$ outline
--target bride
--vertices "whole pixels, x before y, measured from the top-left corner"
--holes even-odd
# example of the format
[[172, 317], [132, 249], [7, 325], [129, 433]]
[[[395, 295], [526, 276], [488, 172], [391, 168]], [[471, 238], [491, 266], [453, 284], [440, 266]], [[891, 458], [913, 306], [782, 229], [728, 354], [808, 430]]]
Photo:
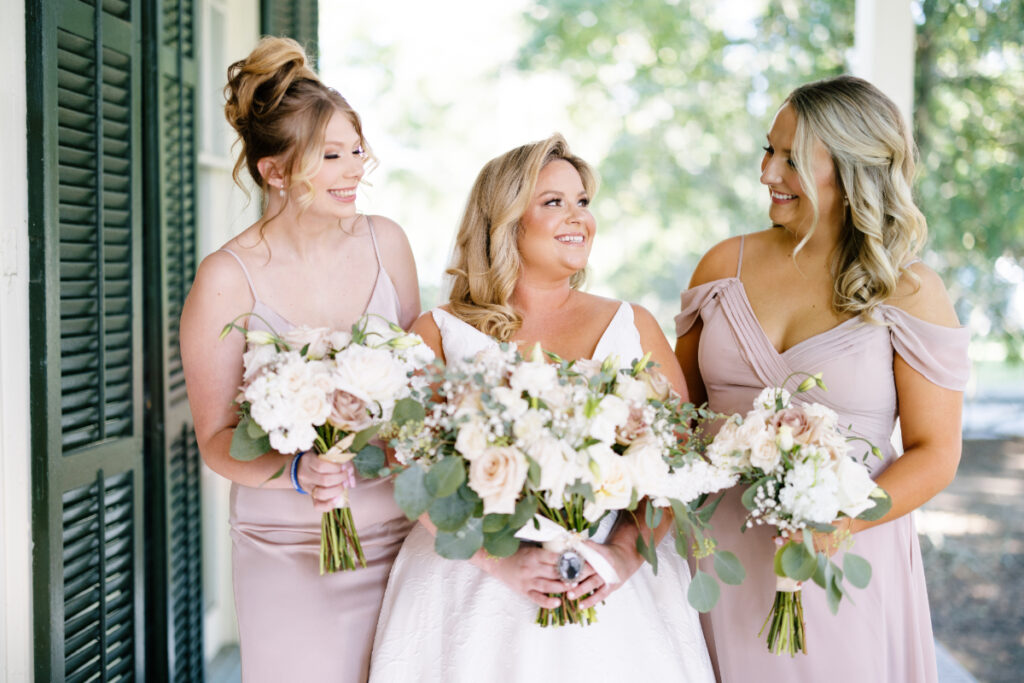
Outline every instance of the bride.
[[[713, 681], [713, 674], [697, 616], [685, 599], [690, 573], [668, 538], [659, 547], [659, 571], [656, 577], [634, 548], [639, 530], [629, 515], [621, 518], [603, 545], [592, 544], [614, 569], [621, 583], [608, 584], [588, 564], [574, 586], [559, 580], [556, 554], [524, 543], [511, 557], [497, 559], [480, 550], [470, 561], [446, 560], [435, 553], [428, 519], [411, 532], [393, 565], [376, 633], [370, 681], [584, 681], [627, 680], [655, 674], [673, 681]], [[596, 187], [593, 172], [583, 160], [571, 154], [565, 140], [557, 134], [546, 140], [520, 147], [490, 161], [480, 173], [471, 192], [457, 239], [451, 276], [455, 279], [449, 303], [420, 317], [413, 327], [442, 359], [459, 360], [501, 341], [511, 341], [526, 349], [536, 343], [566, 359], [617, 357], [625, 365], [649, 351], [677, 392], [685, 396], [684, 378], [664, 335], [650, 313], [643, 308], [579, 291], [597, 227], [587, 205]], [[585, 608], [602, 602], [595, 625], [542, 628], [535, 623], [537, 606], [555, 608], [560, 602], [548, 594], [566, 592], [573, 598], [593, 593], [580, 603]], [[655, 532], [663, 536], [670, 525], [667, 521]]]

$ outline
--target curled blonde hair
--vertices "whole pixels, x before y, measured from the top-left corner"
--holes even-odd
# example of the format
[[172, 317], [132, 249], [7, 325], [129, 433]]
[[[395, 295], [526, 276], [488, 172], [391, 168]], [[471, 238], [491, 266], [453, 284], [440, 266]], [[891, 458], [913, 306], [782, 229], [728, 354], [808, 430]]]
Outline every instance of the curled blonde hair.
[[[518, 247], [521, 219], [530, 204], [541, 169], [554, 160], [565, 160], [579, 172], [586, 194], [592, 198], [598, 187], [595, 174], [586, 162], [572, 154], [564, 138], [556, 133], [545, 140], [521, 146], [489, 161], [479, 173], [470, 193], [457, 236], [452, 261], [447, 273], [452, 278], [449, 305], [453, 314], [483, 332], [501, 341], [509, 341], [521, 327], [522, 319], [509, 302], [521, 272], [521, 258]], [[585, 281], [585, 271], [581, 270], [571, 275], [570, 286], [578, 289]]]
[[227, 70], [228, 82], [224, 89], [226, 99], [225, 116], [237, 133], [242, 147], [233, 170], [233, 179], [244, 189], [239, 177], [244, 166], [265, 197], [268, 185], [258, 169], [259, 159], [279, 156], [286, 186], [303, 185], [307, 191], [298, 200], [303, 211], [314, 200], [315, 194], [311, 179], [321, 169], [327, 124], [336, 112], [344, 114], [352, 124], [365, 151], [369, 154], [358, 114], [338, 92], [324, 85], [311, 68], [305, 50], [291, 38], [264, 37], [247, 57], [232, 64]]
[[848, 202], [832, 267], [834, 285], [832, 308], [838, 313], [854, 314], [870, 320], [873, 309], [894, 294], [904, 272], [916, 281], [917, 277], [905, 267], [922, 247], [927, 237], [926, 219], [913, 201], [912, 184], [915, 174], [916, 148], [901, 114], [892, 100], [867, 81], [851, 76], [840, 76], [803, 85], [794, 90], [784, 102], [793, 108], [797, 121], [793, 150], [793, 157], [804, 193], [813, 208], [812, 227], [800, 244], [805, 244], [819, 219], [818, 201], [812, 170], [813, 141], [819, 140], [830, 152], [836, 171], [840, 191]]

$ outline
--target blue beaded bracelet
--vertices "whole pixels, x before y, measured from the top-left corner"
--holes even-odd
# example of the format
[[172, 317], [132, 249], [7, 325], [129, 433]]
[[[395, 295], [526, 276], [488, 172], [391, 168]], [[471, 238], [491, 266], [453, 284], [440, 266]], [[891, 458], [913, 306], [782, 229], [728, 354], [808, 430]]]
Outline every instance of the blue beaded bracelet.
[[298, 466], [300, 458], [304, 455], [304, 453], [300, 453], [294, 456], [290, 466], [290, 477], [294, 488], [298, 493], [306, 495], [309, 493], [303, 489], [299, 483], [297, 475]]

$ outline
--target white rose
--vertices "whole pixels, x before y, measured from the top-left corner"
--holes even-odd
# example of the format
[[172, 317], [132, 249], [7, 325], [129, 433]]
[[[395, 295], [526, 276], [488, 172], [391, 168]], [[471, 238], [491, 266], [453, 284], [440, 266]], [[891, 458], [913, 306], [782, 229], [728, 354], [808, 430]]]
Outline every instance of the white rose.
[[300, 421], [317, 426], [324, 424], [331, 413], [333, 406], [332, 396], [315, 387], [311, 386], [297, 394], [295, 405], [296, 414], [301, 416]]
[[510, 387], [520, 393], [525, 392], [534, 397], [539, 397], [547, 390], [558, 384], [557, 371], [555, 367], [543, 362], [525, 362], [518, 366], [512, 373], [509, 379]]
[[870, 495], [875, 489], [877, 485], [870, 477], [868, 469], [863, 465], [848, 457], [841, 457], [835, 470], [838, 481], [838, 490], [839, 510], [851, 518], [874, 506], [874, 501], [870, 500]]
[[325, 327], [318, 327], [298, 326], [284, 333], [282, 337], [292, 350], [301, 352], [304, 347], [308, 346], [306, 357], [310, 359], [319, 359], [324, 357], [327, 353], [331, 344], [330, 340], [331, 330]]
[[769, 474], [773, 472], [778, 466], [781, 461], [781, 454], [774, 435], [766, 430], [758, 432], [753, 443], [749, 444], [750, 452], [749, 459], [752, 466], [760, 468], [764, 473]]
[[614, 390], [615, 395], [630, 403], [641, 404], [645, 403], [647, 399], [647, 385], [643, 382], [627, 374], [621, 373], [617, 375]]
[[408, 379], [404, 369], [386, 349], [373, 349], [353, 344], [335, 356], [334, 380], [336, 388], [360, 396], [364, 396], [383, 405], [392, 405], [408, 385]]
[[525, 457], [516, 447], [489, 447], [478, 457], [470, 463], [469, 485], [483, 500], [484, 514], [499, 513], [510, 514], [514, 512], [517, 499], [526, 480], [528, 465]]
[[476, 459], [488, 447], [489, 435], [486, 425], [474, 419], [463, 424], [459, 429], [454, 448], [470, 461]]
[[661, 495], [666, 486], [670, 470], [662, 455], [663, 451], [661, 444], [653, 435], [647, 434], [634, 440], [621, 456], [628, 464], [639, 497]]

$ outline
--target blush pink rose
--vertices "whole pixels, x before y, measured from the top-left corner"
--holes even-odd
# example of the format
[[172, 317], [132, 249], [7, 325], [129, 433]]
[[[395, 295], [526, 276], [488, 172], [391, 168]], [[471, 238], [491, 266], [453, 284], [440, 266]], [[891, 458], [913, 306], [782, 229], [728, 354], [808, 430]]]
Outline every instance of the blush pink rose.
[[361, 399], [348, 392], [339, 390], [334, 393], [331, 412], [327, 420], [334, 427], [352, 432], [360, 431], [370, 426], [372, 422], [367, 410], [366, 403]]

